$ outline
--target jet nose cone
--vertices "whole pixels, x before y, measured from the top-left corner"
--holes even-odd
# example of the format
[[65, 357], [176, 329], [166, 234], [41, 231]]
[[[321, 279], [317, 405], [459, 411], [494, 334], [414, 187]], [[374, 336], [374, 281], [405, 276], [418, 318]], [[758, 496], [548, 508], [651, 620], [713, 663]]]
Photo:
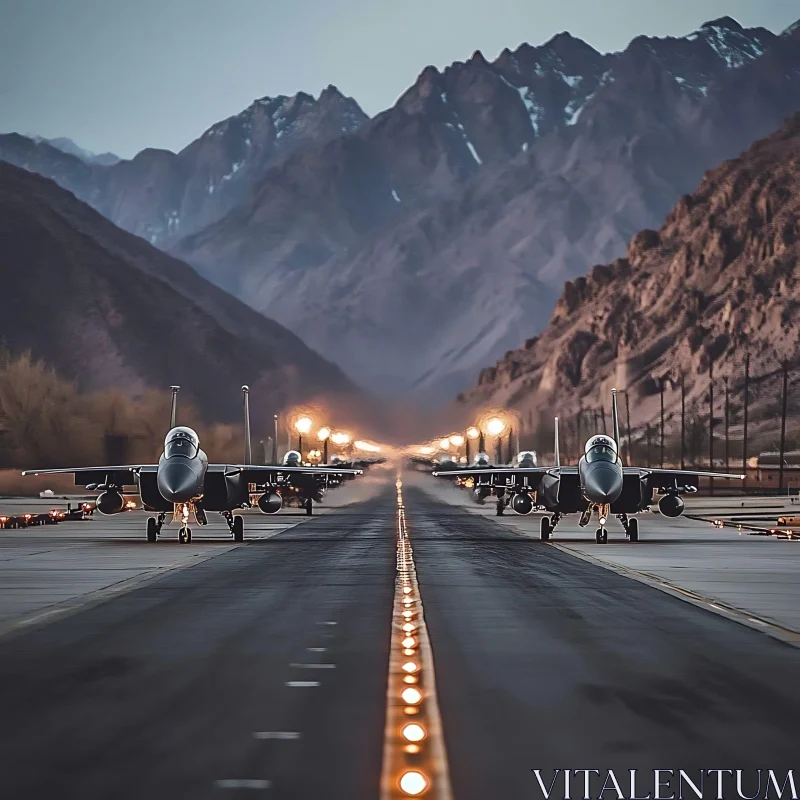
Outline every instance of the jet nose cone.
[[603, 463], [597, 463], [588, 466], [585, 475], [585, 490], [587, 499], [599, 504], [614, 503], [622, 492], [622, 478], [621, 471], [611, 464]]
[[197, 477], [189, 462], [183, 458], [179, 460], [171, 460], [161, 465], [158, 471], [157, 480], [158, 489], [163, 498], [169, 502], [178, 503], [191, 501], [199, 492]]

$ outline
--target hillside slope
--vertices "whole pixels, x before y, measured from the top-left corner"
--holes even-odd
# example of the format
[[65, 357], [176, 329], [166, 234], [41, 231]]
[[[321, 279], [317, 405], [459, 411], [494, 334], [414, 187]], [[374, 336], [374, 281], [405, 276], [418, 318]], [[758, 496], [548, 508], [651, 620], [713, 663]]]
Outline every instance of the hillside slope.
[[565, 415], [606, 402], [612, 385], [629, 390], [634, 425], [656, 417], [660, 382], [667, 384], [667, 405], [679, 402], [678, 382], [683, 378], [690, 401], [704, 396], [712, 359], [715, 377], [740, 376], [745, 353], [750, 354], [752, 374], [763, 374], [778, 367], [784, 359], [798, 365], [800, 356], [800, 113], [789, 119], [779, 130], [706, 175], [696, 191], [681, 198], [659, 230], [644, 230], [631, 239], [626, 257], [592, 269], [588, 276], [567, 283], [544, 332], [481, 373], [478, 384], [461, 397], [465, 406], [507, 405], [520, 411], [524, 420], [536, 420], [539, 410], [557, 408]]
[[239, 419], [239, 386], [249, 382], [260, 411], [277, 410], [287, 403], [309, 399], [324, 393], [354, 397], [357, 391], [339, 370], [305, 346], [296, 335], [203, 280], [187, 265], [162, 253], [142, 240], [118, 228], [50, 180], [0, 162], [0, 263], [5, 301], [0, 326], [0, 336], [12, 351], [29, 350], [89, 390], [114, 386], [133, 391], [179, 383], [210, 420]]

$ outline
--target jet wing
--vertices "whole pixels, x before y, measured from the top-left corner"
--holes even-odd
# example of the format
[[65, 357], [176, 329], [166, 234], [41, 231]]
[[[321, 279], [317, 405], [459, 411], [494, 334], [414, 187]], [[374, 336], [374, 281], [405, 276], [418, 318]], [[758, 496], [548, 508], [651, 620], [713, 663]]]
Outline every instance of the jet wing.
[[635, 474], [647, 479], [649, 485], [654, 488], [668, 487], [682, 481], [692, 480], [696, 482], [700, 477], [739, 480], [744, 480], [746, 476], [742, 474], [687, 470], [682, 470], [654, 468], [624, 467], [622, 472], [626, 475]]
[[157, 469], [157, 465], [112, 465], [108, 466], [63, 468], [53, 469], [26, 470], [20, 473], [24, 476], [33, 476], [53, 474], [75, 474], [75, 485], [85, 485], [93, 483], [104, 483], [107, 477], [112, 484], [118, 486], [135, 485], [137, 476], [142, 470]]
[[223, 467], [226, 476], [230, 476], [243, 473], [248, 483], [256, 482], [265, 476], [278, 473], [287, 474], [297, 474], [324, 475], [339, 474], [358, 475], [363, 474], [363, 470], [353, 469], [345, 469], [325, 467], [302, 467], [267, 465], [209, 465], [209, 469]]
[[472, 477], [495, 474], [530, 476], [542, 476], [546, 474], [556, 475], [577, 471], [576, 467], [513, 467], [505, 468], [483, 467], [461, 469], [438, 471], [434, 471], [431, 475], [444, 477], [451, 476], [472, 476]]

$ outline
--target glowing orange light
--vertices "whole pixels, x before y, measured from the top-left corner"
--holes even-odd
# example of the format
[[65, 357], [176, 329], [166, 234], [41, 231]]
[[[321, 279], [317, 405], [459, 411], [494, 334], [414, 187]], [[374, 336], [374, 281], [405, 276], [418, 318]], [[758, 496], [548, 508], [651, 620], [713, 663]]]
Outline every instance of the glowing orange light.
[[416, 662], [410, 661], [403, 664], [402, 669], [405, 673], [412, 674], [418, 671], [419, 668]]
[[415, 684], [418, 682], [418, 678], [416, 676], [412, 675], [405, 675], [403, 678], [403, 682], [407, 684]]
[[302, 416], [293, 424], [298, 433], [303, 435], [307, 435], [311, 430], [313, 426], [313, 422], [310, 417], [306, 416]]
[[423, 793], [429, 787], [429, 780], [420, 772], [411, 770], [404, 773], [401, 777], [399, 783], [400, 789], [406, 794], [412, 796], [417, 796]]
[[402, 728], [402, 735], [407, 741], [414, 742], [422, 741], [426, 736], [425, 729], [420, 725], [416, 723], [409, 723]]
[[422, 701], [423, 695], [416, 687], [407, 687], [401, 694], [401, 698], [407, 705], [417, 705]]

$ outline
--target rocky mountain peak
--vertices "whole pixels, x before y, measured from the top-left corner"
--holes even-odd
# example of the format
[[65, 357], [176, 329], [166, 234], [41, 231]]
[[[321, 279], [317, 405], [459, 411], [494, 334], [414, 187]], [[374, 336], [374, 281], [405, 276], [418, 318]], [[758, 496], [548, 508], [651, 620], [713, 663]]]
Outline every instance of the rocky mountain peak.
[[689, 398], [697, 398], [707, 386], [708, 363], [714, 358], [716, 374], [723, 376], [741, 368], [742, 353], [749, 351], [754, 371], [765, 372], [775, 368], [782, 359], [800, 359], [800, 326], [795, 311], [800, 305], [800, 213], [795, 199], [800, 191], [800, 114], [794, 114], [778, 131], [753, 145], [745, 153], [708, 172], [695, 191], [680, 198], [659, 230], [645, 229], [630, 240], [626, 257], [592, 269], [587, 276], [568, 281], [544, 332], [527, 346], [510, 352], [493, 367], [483, 371], [476, 387], [465, 396], [469, 404], [509, 402], [530, 418], [555, 401], [569, 411], [604, 394], [615, 382], [631, 392], [636, 425], [657, 414], [655, 375], [675, 382], [684, 377]]
[[729, 16], [724, 16], [714, 20], [706, 22], [701, 26], [701, 30], [706, 29], [724, 29], [730, 31], [742, 32], [744, 29], [739, 22]]

